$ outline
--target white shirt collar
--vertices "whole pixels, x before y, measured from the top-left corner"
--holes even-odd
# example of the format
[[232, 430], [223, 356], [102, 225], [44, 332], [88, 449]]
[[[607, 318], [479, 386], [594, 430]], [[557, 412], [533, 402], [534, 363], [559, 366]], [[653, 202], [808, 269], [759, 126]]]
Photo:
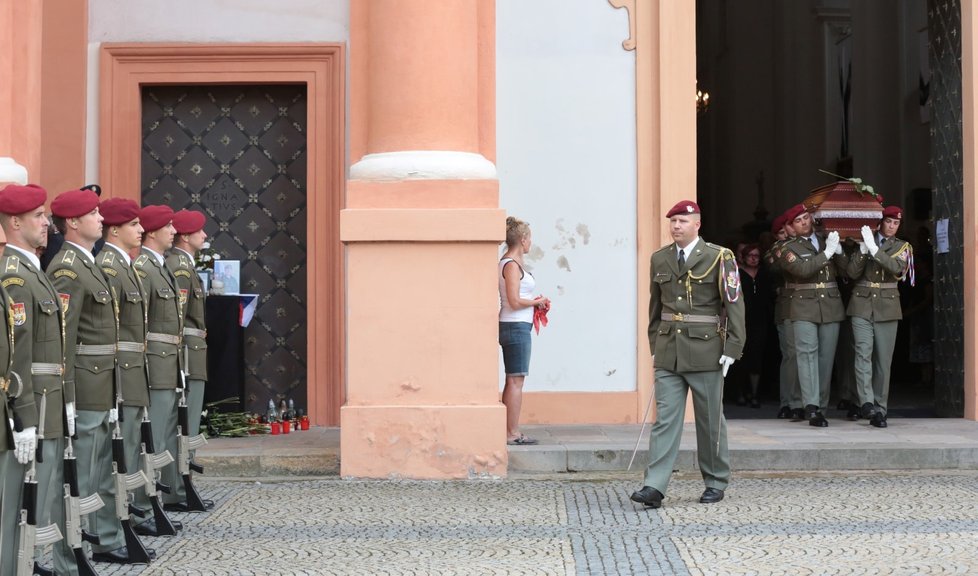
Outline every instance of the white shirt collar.
[[161, 266], [165, 265], [165, 260], [163, 255], [145, 246], [142, 247], [151, 254], [157, 261]]
[[28, 251], [17, 246], [11, 244], [7, 244], [8, 247], [20, 253], [26, 257], [38, 270], [42, 270], [40, 260], [36, 254]]
[[677, 242], [676, 246], [677, 250], [676, 255], [678, 260], [679, 251], [682, 251], [684, 255], [684, 258], [688, 259], [688, 257], [693, 251], [699, 240], [698, 236], [692, 240], [685, 248], [681, 248]]
[[69, 244], [75, 248], [79, 251], [88, 259], [89, 263], [95, 263], [94, 256], [91, 251], [81, 246], [76, 243], [66, 240], [65, 243]]

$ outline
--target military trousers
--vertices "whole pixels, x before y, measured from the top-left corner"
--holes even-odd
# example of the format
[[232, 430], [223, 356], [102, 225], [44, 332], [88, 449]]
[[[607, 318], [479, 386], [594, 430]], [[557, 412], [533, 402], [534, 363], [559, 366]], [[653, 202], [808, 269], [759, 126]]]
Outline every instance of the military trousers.
[[[141, 429], [142, 417], [144, 408], [139, 406], [127, 406], [123, 405], [120, 427], [124, 441], [126, 466], [130, 474], [143, 467], [140, 458], [142, 440], [141, 435]], [[133, 506], [146, 510], [152, 506], [144, 489], [138, 489], [133, 492]], [[153, 516], [142, 517], [130, 514], [133, 526], [145, 521], [152, 521]]]
[[800, 389], [798, 382], [798, 371], [794, 341], [794, 335], [791, 320], [785, 319], [777, 327], [780, 348], [782, 356], [779, 373], [780, 406], [787, 406], [793, 409], [803, 408]]
[[855, 356], [852, 326], [850, 322], [851, 318], [847, 318], [840, 326], [840, 330], [837, 347], [834, 371], [836, 385], [837, 397], [852, 404], [860, 405], [857, 387], [857, 381], [854, 368]]
[[[199, 433], [203, 407], [205, 385], [205, 381], [196, 379], [188, 379], [186, 399], [188, 407], [189, 436], [194, 436]], [[175, 498], [168, 498], [166, 502], [182, 502], [186, 501], [186, 488], [181, 480], [173, 488], [171, 495], [176, 494]], [[172, 454], [176, 458], [177, 454]]]
[[116, 516], [115, 501], [115, 485], [112, 466], [113, 462], [112, 437], [115, 425], [109, 423], [109, 411], [100, 411], [78, 410], [76, 421], [76, 431], [77, 439], [73, 443], [78, 469], [80, 496], [84, 497], [97, 492], [104, 503], [103, 507], [86, 517], [89, 530], [100, 538], [99, 545], [92, 544], [92, 551], [100, 553], [117, 549], [125, 545], [125, 541], [120, 522]]
[[12, 450], [0, 453], [0, 502], [0, 574], [15, 574], [15, 565], [19, 540], [19, 531], [18, 527], [22, 505], [24, 480], [27, 466], [20, 464], [16, 459]]
[[[38, 506], [37, 523], [38, 527], [56, 524], [62, 535], [66, 534], [64, 506], [64, 461], [65, 439], [62, 435], [52, 438], [45, 438], [42, 447], [42, 461], [36, 462], [37, 492]], [[58, 574], [71, 574], [78, 571], [74, 556], [70, 551], [64, 539], [53, 544], [54, 568]], [[42, 550], [36, 549], [35, 558], [40, 559]]]
[[855, 378], [860, 404], [869, 403], [873, 404], [886, 416], [892, 361], [898, 329], [898, 321], [871, 321], [854, 315], [851, 319], [855, 356]]
[[176, 389], [152, 389], [150, 393], [150, 416], [152, 423], [155, 448], [157, 452], [169, 450], [175, 461], [162, 468], [162, 482], [171, 487], [171, 493], [161, 495], [165, 503], [173, 503], [181, 501], [176, 492], [178, 486], [182, 485], [182, 479], [179, 473], [176, 460], [178, 456], [178, 439], [177, 435], [178, 415], [177, 407], [178, 395]]
[[698, 462], [706, 487], [724, 490], [728, 486], [730, 473], [726, 425], [722, 409], [723, 376], [721, 370], [711, 371], [679, 373], [657, 368], [655, 372], [655, 397], [657, 413], [656, 421], [651, 430], [649, 444], [649, 464], [645, 474], [644, 485], [653, 487], [665, 495], [681, 442], [688, 391], [692, 392], [697, 441], [697, 454]]
[[818, 324], [808, 321], [792, 320], [798, 370], [798, 376], [802, 399], [805, 405], [814, 405], [824, 409], [829, 403], [833, 364], [839, 335], [840, 322], [833, 322]]

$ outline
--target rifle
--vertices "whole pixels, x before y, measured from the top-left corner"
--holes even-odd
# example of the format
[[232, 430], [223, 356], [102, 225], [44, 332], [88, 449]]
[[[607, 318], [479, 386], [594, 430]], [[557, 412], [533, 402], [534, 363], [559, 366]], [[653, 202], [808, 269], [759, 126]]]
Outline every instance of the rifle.
[[[203, 473], [203, 467], [192, 461], [191, 456], [191, 451], [203, 447], [207, 442], [203, 434], [198, 434], [192, 438], [188, 436], [189, 428], [189, 409], [186, 402], [186, 393], [187, 389], [185, 372], [182, 365], [179, 370], [179, 374], [181, 387], [179, 391], [180, 397], [178, 404], [178, 425], [177, 429], [178, 441], [178, 453], [177, 460], [179, 473], [182, 477], [186, 494], [188, 511], [205, 511], [209, 508], [200, 496], [192, 481], [192, 472]], [[183, 353], [187, 353], [186, 346]]]
[[77, 565], [79, 576], [98, 576], [97, 572], [89, 561], [82, 546], [82, 542], [86, 541], [96, 545], [101, 542], [97, 535], [84, 531], [81, 525], [81, 516], [97, 511], [103, 507], [104, 503], [98, 493], [94, 493], [85, 498], [80, 498], [77, 462], [73, 452], [72, 438], [68, 435], [64, 459], [64, 495], [66, 542], [73, 552]]
[[[42, 434], [38, 434], [38, 447], [36, 455], [25, 475], [22, 505], [20, 513], [19, 532], [19, 544], [17, 553], [16, 576], [33, 576], [35, 567], [34, 560], [35, 546], [39, 545], [43, 546], [60, 541], [63, 537], [57, 525], [53, 524], [41, 528], [37, 528], [37, 494], [38, 486], [36, 478], [36, 462], [40, 459]], [[42, 394], [39, 409], [39, 423], [38, 430], [43, 433], [46, 407], [46, 394]]]
[[147, 479], [141, 470], [131, 474], [127, 473], [124, 442], [117, 421], [112, 440], [113, 460], [113, 476], [115, 484], [115, 503], [116, 515], [121, 525], [125, 539], [130, 563], [148, 563], [151, 559], [148, 552], [135, 532], [130, 517], [131, 512], [144, 517], [147, 512], [130, 505], [129, 491], [146, 485]]
[[182, 526], [178, 526], [166, 515], [158, 492], [171, 493], [171, 488], [160, 481], [160, 470], [174, 461], [173, 457], [167, 449], [160, 453], [156, 453], [154, 447], [152, 424], [149, 418], [148, 408], [143, 407], [143, 417], [141, 425], [141, 449], [140, 456], [141, 468], [146, 478], [145, 492], [152, 506], [157, 535], [175, 535]]

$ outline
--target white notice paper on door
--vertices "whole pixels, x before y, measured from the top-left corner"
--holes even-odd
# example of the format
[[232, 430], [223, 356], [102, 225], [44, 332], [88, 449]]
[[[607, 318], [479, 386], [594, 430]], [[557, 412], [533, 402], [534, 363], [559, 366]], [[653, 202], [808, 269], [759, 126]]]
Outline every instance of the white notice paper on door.
[[948, 253], [949, 251], [948, 229], [949, 221], [947, 218], [937, 220], [936, 225], [936, 252], [940, 254]]

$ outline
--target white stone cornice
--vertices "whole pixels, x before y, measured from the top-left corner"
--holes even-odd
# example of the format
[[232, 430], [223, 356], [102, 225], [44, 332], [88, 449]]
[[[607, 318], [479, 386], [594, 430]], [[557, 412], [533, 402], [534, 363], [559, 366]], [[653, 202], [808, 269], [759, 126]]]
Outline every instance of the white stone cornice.
[[480, 154], [454, 151], [400, 151], [365, 155], [361, 160], [350, 167], [350, 178], [356, 180], [381, 181], [417, 180], [439, 180], [497, 179], [497, 173], [495, 165]]

